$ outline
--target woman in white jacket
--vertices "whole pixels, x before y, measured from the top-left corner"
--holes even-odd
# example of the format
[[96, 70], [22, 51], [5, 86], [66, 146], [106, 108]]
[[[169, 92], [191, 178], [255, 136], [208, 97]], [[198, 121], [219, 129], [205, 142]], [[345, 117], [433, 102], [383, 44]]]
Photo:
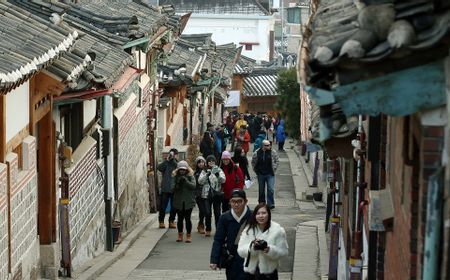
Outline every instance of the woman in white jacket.
[[244, 271], [249, 274], [249, 279], [278, 279], [278, 274], [279, 260], [288, 254], [288, 248], [285, 230], [278, 223], [271, 221], [271, 214], [270, 209], [266, 204], [262, 203], [255, 207], [248, 225], [243, 229], [238, 246], [238, 254], [245, 259], [244, 264]]
[[211, 207], [213, 208], [216, 230], [221, 211], [221, 205], [223, 198], [223, 193], [221, 184], [225, 182], [226, 178], [224, 173], [221, 168], [216, 165], [216, 160], [213, 155], [209, 155], [206, 160], [207, 164], [206, 170], [202, 170], [199, 176], [198, 181], [203, 186], [201, 196], [202, 211], [204, 212], [205, 216], [205, 222], [206, 226], [205, 231], [205, 236], [207, 237], [211, 236], [211, 218], [212, 214]]

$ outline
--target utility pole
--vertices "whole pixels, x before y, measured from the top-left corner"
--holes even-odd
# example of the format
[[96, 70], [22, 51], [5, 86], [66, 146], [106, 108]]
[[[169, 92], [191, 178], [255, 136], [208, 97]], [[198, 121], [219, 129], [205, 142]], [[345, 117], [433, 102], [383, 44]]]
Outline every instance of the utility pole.
[[284, 13], [284, 0], [280, 0], [281, 2], [281, 48], [280, 48], [282, 53], [283, 52], [285, 51], [284, 40], [284, 27], [285, 23], [284, 22], [285, 18]]

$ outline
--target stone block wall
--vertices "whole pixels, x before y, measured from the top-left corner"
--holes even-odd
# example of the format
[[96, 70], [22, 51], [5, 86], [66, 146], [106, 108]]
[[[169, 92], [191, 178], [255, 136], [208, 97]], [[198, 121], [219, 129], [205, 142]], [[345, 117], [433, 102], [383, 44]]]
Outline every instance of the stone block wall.
[[0, 279], [7, 279], [8, 275], [8, 207], [7, 198], [8, 200], [7, 193], [7, 168], [6, 164], [0, 163]]
[[137, 101], [132, 95], [129, 100], [119, 109], [122, 113], [114, 113], [117, 120], [118, 128], [117, 161], [119, 198], [117, 211], [115, 219], [119, 218], [122, 224], [122, 231], [125, 232], [138, 222], [145, 214], [149, 212], [149, 199], [147, 175], [148, 150], [147, 145], [147, 124], [148, 106], [142, 107], [137, 107]]
[[[19, 169], [19, 158], [17, 154], [11, 152], [7, 155], [5, 160], [9, 168], [10, 183], [9, 187], [10, 195], [10, 207], [9, 211], [11, 216], [10, 241], [11, 239], [11, 270], [13, 277], [19, 275], [21, 279], [29, 279], [35, 277], [39, 262], [39, 253], [37, 229], [37, 183], [35, 138], [29, 135], [22, 144], [22, 160], [25, 164], [22, 169]], [[0, 178], [4, 176], [4, 170], [2, 170]], [[7, 216], [7, 212], [2, 211], [2, 215]], [[3, 178], [0, 185], [5, 185]], [[1, 226], [3, 231], [6, 227]]]
[[103, 196], [104, 190], [104, 170], [103, 161], [95, 159], [97, 150], [96, 141], [90, 137], [86, 137], [74, 153], [74, 165], [65, 171], [68, 175], [70, 196], [69, 215], [69, 221], [71, 245], [72, 264], [75, 270], [80, 265], [96, 256], [97, 253], [104, 250], [105, 238], [105, 229], [104, 200]]

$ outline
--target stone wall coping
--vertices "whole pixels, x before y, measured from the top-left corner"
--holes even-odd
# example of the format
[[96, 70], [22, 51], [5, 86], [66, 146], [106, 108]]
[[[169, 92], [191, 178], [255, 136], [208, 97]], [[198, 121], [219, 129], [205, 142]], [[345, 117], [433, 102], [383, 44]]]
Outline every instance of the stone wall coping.
[[66, 168], [65, 172], [69, 175], [75, 170], [77, 166], [88, 153], [92, 147], [96, 145], [97, 143], [95, 139], [89, 136], [86, 136], [82, 141], [73, 154], [73, 162], [70, 167]]
[[119, 120], [124, 116], [129, 108], [133, 103], [135, 99], [137, 99], [136, 95], [135, 94], [131, 94], [127, 100], [121, 107], [114, 110], [114, 116]]

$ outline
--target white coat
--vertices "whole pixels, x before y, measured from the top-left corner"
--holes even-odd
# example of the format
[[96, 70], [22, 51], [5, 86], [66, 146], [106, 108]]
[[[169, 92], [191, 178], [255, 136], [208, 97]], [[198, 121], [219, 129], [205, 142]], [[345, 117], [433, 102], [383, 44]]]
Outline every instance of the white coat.
[[[246, 226], [241, 235], [238, 246], [238, 254], [245, 259], [244, 264], [244, 271], [249, 273], [254, 274], [258, 265], [260, 273], [265, 274], [271, 273], [278, 268], [280, 258], [288, 254], [288, 247], [285, 230], [278, 223], [271, 221], [271, 225], [269, 229], [264, 232], [261, 231], [257, 225], [254, 230], [250, 229], [247, 233], [248, 226]], [[250, 247], [251, 242], [256, 239], [261, 239], [267, 242], [270, 249], [268, 253], [260, 250], [254, 250], [253, 245]], [[248, 266], [245, 267], [247, 260], [249, 248], [250, 248], [250, 260]]]

